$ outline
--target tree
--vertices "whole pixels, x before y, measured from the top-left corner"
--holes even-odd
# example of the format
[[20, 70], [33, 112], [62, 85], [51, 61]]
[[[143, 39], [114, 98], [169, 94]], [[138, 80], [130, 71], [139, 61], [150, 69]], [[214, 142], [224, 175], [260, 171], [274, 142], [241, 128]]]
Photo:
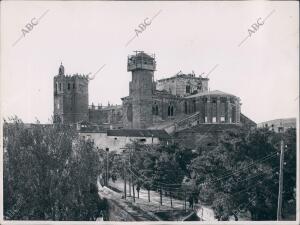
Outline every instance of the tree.
[[[234, 216], [236, 221], [241, 212], [250, 212], [252, 220], [272, 220], [276, 219], [277, 198], [278, 190], [278, 177], [277, 173], [279, 165], [278, 151], [281, 135], [264, 128], [248, 131], [241, 129], [234, 129], [225, 131], [219, 138], [217, 147], [203, 151], [198, 151], [198, 156], [193, 159], [189, 168], [195, 179], [200, 191], [199, 197], [202, 201], [212, 205], [216, 216], [220, 220], [227, 220], [230, 216]], [[286, 154], [286, 161], [289, 166], [285, 167], [285, 173], [290, 175], [286, 179], [285, 190], [288, 194], [288, 199], [293, 199], [293, 193], [295, 185], [295, 143], [295, 131], [288, 130], [283, 136], [288, 146], [288, 150]]]
[[[4, 123], [4, 183], [3, 187], [4, 191], [4, 214], [6, 219], [57, 220], [95, 220], [99, 213], [99, 208], [103, 207], [103, 201], [98, 197], [97, 176], [101, 171], [99, 165], [99, 156], [92, 142], [81, 140], [75, 130], [70, 126], [66, 126], [61, 124], [51, 125], [44, 125], [38, 124], [27, 125], [17, 118], [13, 118], [10, 123]], [[18, 199], [22, 199], [17, 211], [13, 213], [10, 212], [18, 202]]]

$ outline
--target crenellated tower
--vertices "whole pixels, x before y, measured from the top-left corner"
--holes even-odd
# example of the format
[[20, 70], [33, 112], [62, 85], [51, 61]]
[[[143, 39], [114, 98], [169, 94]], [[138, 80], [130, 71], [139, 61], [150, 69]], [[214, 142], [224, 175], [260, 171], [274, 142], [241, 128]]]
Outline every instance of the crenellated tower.
[[88, 77], [85, 75], [77, 75], [79, 74], [71, 75], [65, 75], [65, 70], [63, 65], [61, 63], [59, 70], [58, 75], [55, 76], [53, 85], [54, 89], [54, 123], [60, 122], [66, 124], [70, 124], [89, 119], [88, 118]]
[[146, 54], [141, 51], [136, 51], [136, 54], [128, 57], [127, 70], [132, 72], [132, 80], [129, 84], [129, 96], [132, 100], [132, 106], [130, 107], [132, 110], [132, 128], [141, 128], [143, 129], [148, 127], [153, 124], [152, 113], [152, 99], [154, 91], [154, 72], [156, 69], [156, 65], [155, 56]]

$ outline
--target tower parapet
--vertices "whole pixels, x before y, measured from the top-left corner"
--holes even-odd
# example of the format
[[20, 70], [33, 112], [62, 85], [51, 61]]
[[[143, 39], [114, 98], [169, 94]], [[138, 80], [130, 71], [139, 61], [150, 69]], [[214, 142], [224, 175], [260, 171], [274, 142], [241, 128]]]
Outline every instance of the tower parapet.
[[141, 69], [143, 70], [147, 70], [154, 71], [156, 70], [156, 65], [155, 56], [154, 54], [150, 55], [147, 54], [142, 51], [136, 51], [135, 53], [137, 54], [128, 56], [127, 65], [127, 72]]

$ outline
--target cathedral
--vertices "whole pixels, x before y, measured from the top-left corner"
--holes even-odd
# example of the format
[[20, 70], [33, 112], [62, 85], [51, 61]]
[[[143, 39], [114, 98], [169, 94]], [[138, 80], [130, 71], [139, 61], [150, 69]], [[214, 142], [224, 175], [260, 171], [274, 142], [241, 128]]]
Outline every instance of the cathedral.
[[66, 75], [64, 71], [64, 66], [60, 65], [58, 73], [54, 78], [54, 122], [59, 122], [69, 124], [87, 123], [91, 126], [97, 126], [106, 129], [164, 129], [170, 132], [181, 130], [193, 126], [204, 124], [233, 124], [241, 126], [254, 126], [254, 122], [241, 113], [241, 102], [239, 97], [217, 90], [210, 91], [208, 87], [209, 78], [198, 76], [193, 73], [187, 74], [179, 73], [171, 77], [154, 81], [154, 73], [156, 70], [156, 64], [155, 55], [146, 54], [142, 51], [136, 51], [134, 55], [128, 56], [127, 63], [127, 71], [131, 73], [131, 80], [129, 83], [129, 95], [122, 98], [122, 105], [88, 105], [88, 89], [89, 77], [86, 75]]

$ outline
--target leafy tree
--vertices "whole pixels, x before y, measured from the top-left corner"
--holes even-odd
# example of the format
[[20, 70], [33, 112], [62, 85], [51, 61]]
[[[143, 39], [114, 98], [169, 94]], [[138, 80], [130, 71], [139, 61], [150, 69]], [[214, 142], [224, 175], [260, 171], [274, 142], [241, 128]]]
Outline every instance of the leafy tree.
[[295, 131], [289, 130], [282, 136], [266, 129], [258, 129], [250, 131], [232, 129], [225, 131], [219, 138], [219, 143], [217, 147], [203, 151], [199, 151], [197, 157], [193, 159], [189, 168], [200, 190], [200, 199], [208, 204], [212, 204], [216, 217], [220, 220], [228, 220], [230, 216], [234, 216], [236, 221], [241, 212], [250, 212], [252, 220], [272, 220], [276, 219], [277, 198], [278, 190], [278, 177], [277, 173], [279, 164], [278, 150], [281, 137], [283, 137], [288, 146], [288, 150], [286, 156], [287, 165], [285, 168], [285, 174], [289, 174], [284, 188], [287, 194], [285, 201], [293, 198], [293, 193], [295, 185], [295, 142]]
[[[99, 210], [104, 207], [103, 201], [98, 197], [97, 177], [101, 171], [99, 165], [99, 155], [91, 142], [81, 140], [78, 136], [76, 132], [72, 127], [59, 124], [55, 125], [49, 125], [33, 124], [29, 126], [23, 123], [17, 118], [13, 118], [10, 123], [4, 122], [4, 214], [6, 219], [22, 220], [95, 220], [99, 213]], [[22, 199], [17, 212], [11, 213], [11, 209], [16, 205], [18, 199]]]

